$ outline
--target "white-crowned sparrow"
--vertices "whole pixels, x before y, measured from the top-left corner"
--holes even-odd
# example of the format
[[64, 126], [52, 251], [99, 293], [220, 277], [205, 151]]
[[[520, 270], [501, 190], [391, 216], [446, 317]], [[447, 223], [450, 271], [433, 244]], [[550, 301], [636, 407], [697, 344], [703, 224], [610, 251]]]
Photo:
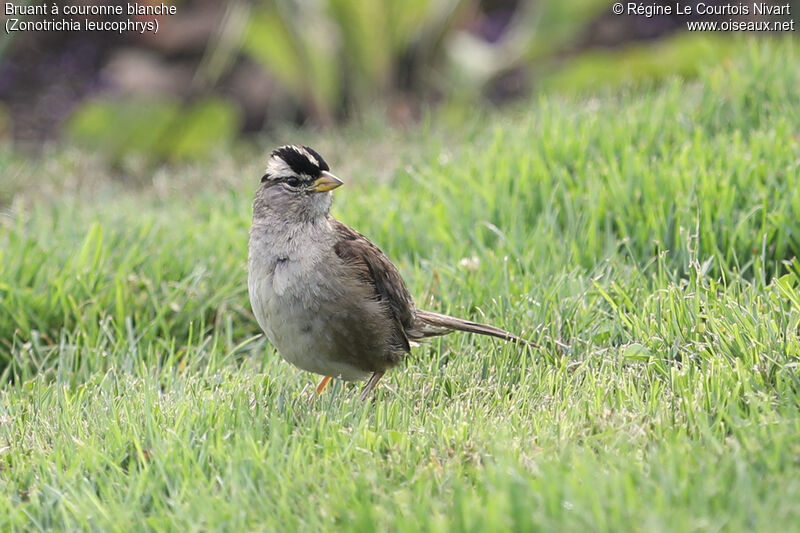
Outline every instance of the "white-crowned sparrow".
[[329, 166], [317, 152], [308, 147], [288, 145], [273, 150], [255, 196], [249, 242], [249, 294], [252, 308], [259, 325], [284, 359], [301, 369], [326, 376], [317, 388], [320, 393], [331, 377], [353, 380], [369, 379], [362, 392], [362, 399], [367, 397], [385, 371], [398, 364], [410, 350], [410, 343], [459, 330], [525, 343], [523, 339], [502, 329], [424, 310], [417, 309], [398, 271], [381, 250], [362, 235], [329, 215], [333, 190], [343, 182], [329, 172]]

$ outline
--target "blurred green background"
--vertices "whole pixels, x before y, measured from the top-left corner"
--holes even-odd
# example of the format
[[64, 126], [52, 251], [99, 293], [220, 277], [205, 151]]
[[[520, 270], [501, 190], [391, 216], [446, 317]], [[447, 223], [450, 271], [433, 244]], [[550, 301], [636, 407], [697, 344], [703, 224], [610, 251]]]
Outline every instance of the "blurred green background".
[[[178, 1], [178, 15], [160, 17], [158, 34], [95, 32], [0, 33], [0, 440], [0, 531], [292, 531], [794, 531], [800, 523], [800, 138], [800, 57], [794, 37], [763, 32], [689, 33], [686, 17], [614, 16], [610, 1], [328, 0], [238, 2]], [[316, 377], [285, 364], [263, 336], [250, 310], [246, 280], [247, 230], [266, 151], [286, 141], [314, 146], [348, 185], [336, 194], [333, 214], [381, 246], [398, 267], [420, 307], [500, 325], [541, 345], [531, 352], [468, 335], [450, 335], [422, 347], [382, 381], [376, 403], [360, 404], [356, 388], [336, 380], [323, 396], [311, 402]], [[553, 348], [554, 338], [571, 347], [566, 355]]]
[[116, 166], [134, 156], [147, 162], [195, 160], [244, 138], [288, 124], [324, 129], [372, 115], [401, 126], [414, 125], [433, 108], [443, 120], [457, 121], [478, 107], [505, 105], [540, 91], [577, 92], [647, 83], [670, 76], [693, 77], [701, 64], [732, 59], [744, 49], [733, 33], [686, 32], [688, 20], [729, 20], [728, 16], [710, 17], [613, 15], [610, 0], [403, 0], [270, 0], [252, 1], [178, 0], [176, 16], [140, 16], [137, 20], [158, 20], [158, 33], [70, 32], [15, 32], [3, 34], [0, 46], [0, 139], [13, 140], [16, 146], [33, 152], [52, 140], [63, 141], [96, 151]]

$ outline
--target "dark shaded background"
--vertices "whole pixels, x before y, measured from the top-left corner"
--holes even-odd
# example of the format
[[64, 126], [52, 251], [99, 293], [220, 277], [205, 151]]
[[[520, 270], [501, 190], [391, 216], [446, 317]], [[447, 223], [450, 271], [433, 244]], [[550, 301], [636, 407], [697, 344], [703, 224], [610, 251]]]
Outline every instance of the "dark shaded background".
[[[33, 151], [47, 141], [62, 139], [91, 146], [116, 160], [135, 150], [161, 160], [200, 156], [214, 146], [285, 123], [329, 127], [377, 107], [393, 123], [412, 124], [426, 107], [501, 105], [543, 89], [577, 91], [603, 83], [614, 84], [671, 75], [691, 76], [697, 62], [736, 53], [736, 40], [742, 33], [685, 33], [688, 16], [614, 16], [609, 0], [410, 0], [406, 2], [355, 0], [321, 0], [317, 2], [176, 0], [177, 16], [160, 16], [157, 35], [107, 32], [19, 32], [3, 35], [0, 47], [0, 136], [13, 140], [16, 146]], [[754, 20], [753, 15], [715, 19]]]

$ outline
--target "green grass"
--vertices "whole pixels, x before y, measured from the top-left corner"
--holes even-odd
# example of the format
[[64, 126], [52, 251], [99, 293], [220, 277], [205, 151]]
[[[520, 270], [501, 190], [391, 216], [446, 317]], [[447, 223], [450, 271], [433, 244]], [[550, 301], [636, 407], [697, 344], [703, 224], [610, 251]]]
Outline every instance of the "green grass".
[[730, 63], [742, 54], [746, 54], [752, 39], [732, 37], [730, 33], [698, 32], [678, 32], [673, 36], [648, 42], [638, 42], [611, 49], [590, 49], [565, 62], [561, 60], [558, 67], [543, 71], [540, 84], [546, 89], [571, 93], [595, 92], [598, 87], [619, 87], [639, 83], [651, 83], [655, 80], [662, 81], [679, 74], [683, 79], [693, 79], [698, 76], [702, 67], [710, 63]]
[[[313, 377], [284, 364], [259, 333], [247, 304], [245, 263], [251, 199], [262, 165], [247, 152], [215, 156], [213, 165], [163, 169], [135, 189], [121, 185], [84, 154], [58, 150], [30, 163], [0, 152], [7, 204], [0, 234], [0, 529], [171, 530], [428, 530], [705, 531], [798, 530], [800, 511], [800, 238], [799, 58], [792, 41], [749, 46], [736, 62], [705, 68], [697, 83], [666, 82], [657, 86], [570, 100], [551, 95], [503, 115], [479, 116], [455, 132], [425, 124], [413, 132], [350, 131], [337, 138], [291, 138], [316, 145], [347, 184], [336, 192], [335, 214], [376, 241], [396, 261], [421, 306], [502, 325], [538, 341], [543, 349], [528, 352], [484, 338], [455, 335], [424, 345], [381, 383], [375, 403], [360, 403], [356, 387], [339, 382], [313, 401]], [[572, 346], [560, 356], [553, 338]]]

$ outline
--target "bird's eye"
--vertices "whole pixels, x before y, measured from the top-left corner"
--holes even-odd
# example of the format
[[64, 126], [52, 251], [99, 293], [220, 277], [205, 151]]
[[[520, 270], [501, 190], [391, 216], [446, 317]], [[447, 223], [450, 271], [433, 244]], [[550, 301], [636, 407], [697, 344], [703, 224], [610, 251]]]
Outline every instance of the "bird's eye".
[[296, 177], [290, 177], [285, 179], [286, 183], [292, 187], [296, 187], [301, 184], [300, 180]]
[[270, 175], [268, 174], [264, 174], [261, 179], [261, 183], [263, 183], [267, 181], [269, 179]]

